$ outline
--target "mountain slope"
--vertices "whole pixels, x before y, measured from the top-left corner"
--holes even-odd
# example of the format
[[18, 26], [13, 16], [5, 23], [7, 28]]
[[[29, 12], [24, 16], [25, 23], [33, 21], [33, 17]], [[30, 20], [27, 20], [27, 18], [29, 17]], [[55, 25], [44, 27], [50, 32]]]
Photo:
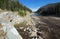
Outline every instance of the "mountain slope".
[[30, 9], [25, 6], [24, 6], [17, 0], [0, 0], [0, 8], [4, 10], [9, 10], [14, 11], [18, 11], [19, 9], [22, 10], [26, 11], [26, 10], [30, 12], [32, 12]]
[[37, 13], [45, 16], [50, 16], [48, 15], [53, 16], [60, 16], [60, 2], [58, 3], [54, 3], [46, 5], [40, 8], [36, 11]]

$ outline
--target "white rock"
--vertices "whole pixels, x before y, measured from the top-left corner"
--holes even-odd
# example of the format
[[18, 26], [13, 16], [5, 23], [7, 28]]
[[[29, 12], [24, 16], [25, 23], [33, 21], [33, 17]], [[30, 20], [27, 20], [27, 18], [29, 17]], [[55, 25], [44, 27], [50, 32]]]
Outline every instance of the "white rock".
[[7, 39], [22, 39], [22, 38], [14, 27], [8, 31], [7, 34]]
[[[2, 25], [3, 27], [3, 31], [6, 32], [6, 39], [23, 39], [14, 26], [13, 22], [10, 22], [11, 19], [10, 16], [13, 16], [9, 13], [9, 14], [7, 14], [8, 12], [5, 12], [0, 14], [0, 22]], [[7, 15], [6, 14], [7, 14]], [[6, 18], [5, 18], [6, 17]], [[12, 18], [13, 18], [13, 17]]]
[[10, 23], [5, 24], [7, 23], [4, 24], [3, 22], [3, 28], [4, 32], [8, 33], [6, 34], [6, 38], [9, 39], [22, 39], [21, 35], [20, 35], [13, 25]]

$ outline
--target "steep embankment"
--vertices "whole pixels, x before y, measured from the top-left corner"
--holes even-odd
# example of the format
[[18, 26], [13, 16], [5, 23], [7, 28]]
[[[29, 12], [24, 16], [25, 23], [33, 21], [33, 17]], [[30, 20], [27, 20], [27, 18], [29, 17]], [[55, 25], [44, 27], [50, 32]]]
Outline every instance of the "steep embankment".
[[[9, 22], [10, 23], [10, 22], [13, 23], [11, 25], [13, 24], [13, 27], [16, 23], [18, 26], [15, 26], [17, 30], [19, 31], [19, 32], [22, 35], [23, 38], [26, 38], [26, 37], [24, 37], [25, 36], [24, 32], [21, 32], [24, 31], [25, 27], [27, 27], [28, 25], [33, 25], [31, 17], [30, 17], [30, 13], [33, 12], [28, 8], [26, 6], [24, 6], [18, 0], [14, 0], [12, 1], [12, 0], [0, 0], [0, 4], [1, 6], [0, 6], [0, 17], [2, 17], [2, 19], [4, 19], [2, 20], [4, 22], [6, 23], [6, 22]], [[24, 29], [21, 31], [20, 29], [20, 27], [23, 27]], [[7, 24], [4, 24], [7, 25]], [[10, 18], [10, 17], [12, 17]], [[25, 16], [24, 15], [25, 15]], [[1, 20], [0, 21], [1, 21]], [[4, 20], [4, 21], [3, 20]], [[27, 34], [27, 33], [26, 33]], [[28, 36], [27, 37], [28, 37]]]
[[[22, 17], [18, 15], [18, 12], [12, 12], [12, 11], [2, 11], [0, 12], [0, 18], [1, 18], [0, 21], [3, 21], [5, 24], [7, 21], [8, 23], [10, 22], [13, 23], [11, 24], [12, 25], [12, 24], [15, 25], [16, 28], [21, 35], [24, 39], [29, 39], [30, 38], [29, 36], [30, 36], [30, 33], [34, 32], [36, 30], [34, 24], [35, 22], [33, 21], [33, 19], [31, 19], [31, 17], [30, 17], [31, 14], [30, 14], [30, 12], [26, 12], [28, 15], [26, 15], [25, 17]], [[30, 30], [30, 32], [27, 32], [26, 29], [29, 31]], [[3, 20], [1, 20], [2, 18]], [[15, 24], [17, 24], [16, 26]], [[32, 31], [32, 30], [34, 30]], [[5, 25], [6, 25], [6, 24]], [[22, 29], [23, 28], [23, 29]], [[30, 29], [31, 29], [31, 30]], [[24, 34], [25, 33], [25, 34]], [[25, 37], [26, 36], [26, 37]]]

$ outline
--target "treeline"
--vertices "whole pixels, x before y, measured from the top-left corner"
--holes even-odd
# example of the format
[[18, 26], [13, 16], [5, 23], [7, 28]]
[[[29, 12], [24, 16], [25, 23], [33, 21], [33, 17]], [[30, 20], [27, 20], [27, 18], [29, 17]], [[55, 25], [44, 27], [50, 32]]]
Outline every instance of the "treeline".
[[38, 9], [36, 12], [37, 13], [41, 15], [48, 16], [60, 16], [60, 1], [59, 3], [55, 3], [49, 4]]
[[24, 6], [17, 0], [0, 0], [0, 8], [4, 10], [18, 11], [21, 10], [32, 12], [30, 9], [25, 6]]

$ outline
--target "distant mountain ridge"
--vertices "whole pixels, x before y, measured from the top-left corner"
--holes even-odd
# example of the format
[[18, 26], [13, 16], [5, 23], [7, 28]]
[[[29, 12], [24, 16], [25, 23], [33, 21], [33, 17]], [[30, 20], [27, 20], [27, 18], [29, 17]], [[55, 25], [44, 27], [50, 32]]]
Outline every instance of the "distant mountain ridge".
[[44, 16], [60, 16], [60, 2], [56, 3], [52, 3], [44, 6], [38, 9], [36, 12], [37, 13]]

